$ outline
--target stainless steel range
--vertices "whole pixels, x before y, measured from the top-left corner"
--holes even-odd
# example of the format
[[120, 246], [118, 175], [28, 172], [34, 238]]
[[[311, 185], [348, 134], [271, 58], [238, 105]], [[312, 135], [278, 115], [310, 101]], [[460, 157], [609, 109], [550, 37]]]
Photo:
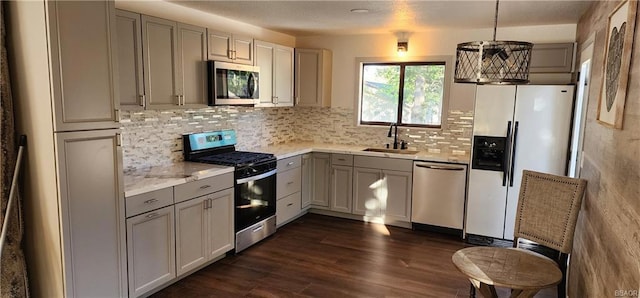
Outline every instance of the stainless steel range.
[[235, 251], [239, 252], [274, 233], [276, 229], [276, 168], [277, 164], [275, 156], [271, 154], [241, 151], [235, 151], [236, 137], [235, 131], [231, 130], [216, 131], [183, 135], [185, 161], [189, 161], [231, 166], [235, 167], [234, 177], [235, 181], [235, 226], [236, 238]]

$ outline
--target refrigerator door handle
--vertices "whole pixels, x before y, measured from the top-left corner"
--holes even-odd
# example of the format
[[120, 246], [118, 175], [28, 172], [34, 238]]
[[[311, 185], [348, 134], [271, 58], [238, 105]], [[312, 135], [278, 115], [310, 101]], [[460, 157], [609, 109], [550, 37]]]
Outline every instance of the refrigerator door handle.
[[[502, 167], [503, 173], [503, 177], [502, 186], [506, 186], [507, 184], [508, 167], [509, 157], [508, 153], [507, 153], [509, 149], [505, 147], [505, 150], [503, 158], [503, 169]], [[508, 121], [507, 128], [507, 133], [506, 137], [507, 143], [508, 145], [511, 135], [511, 131], [512, 121]]]
[[518, 121], [515, 121], [513, 137], [512, 149], [511, 158], [510, 180], [510, 187], [513, 187], [514, 177], [514, 171], [516, 155], [516, 151], [517, 139], [519, 123]]

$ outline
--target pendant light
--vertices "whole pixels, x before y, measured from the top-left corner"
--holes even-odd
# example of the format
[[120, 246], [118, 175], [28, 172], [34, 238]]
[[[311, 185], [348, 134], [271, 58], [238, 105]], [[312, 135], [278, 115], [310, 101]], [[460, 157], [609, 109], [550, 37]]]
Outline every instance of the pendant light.
[[517, 41], [496, 41], [496, 37], [498, 13], [499, 0], [496, 3], [494, 24], [493, 41], [476, 41], [457, 44], [456, 57], [456, 65], [454, 78], [454, 82], [459, 83], [490, 84], [525, 84], [529, 82], [528, 78], [531, 55], [532, 43]]

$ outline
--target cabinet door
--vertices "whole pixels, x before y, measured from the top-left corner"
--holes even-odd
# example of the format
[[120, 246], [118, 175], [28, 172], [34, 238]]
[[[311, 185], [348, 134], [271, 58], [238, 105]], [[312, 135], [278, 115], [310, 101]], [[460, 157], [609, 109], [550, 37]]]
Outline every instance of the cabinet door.
[[233, 58], [235, 63], [251, 65], [253, 64], [253, 39], [248, 37], [238, 36], [233, 36]]
[[376, 169], [362, 168], [354, 168], [353, 182], [354, 188], [354, 194], [353, 213], [356, 214], [370, 216], [380, 216], [381, 203], [381, 196], [382, 194], [386, 200], [387, 189], [386, 188], [386, 182], [382, 179], [380, 170]]
[[327, 50], [317, 49], [296, 49], [295, 58], [295, 91], [296, 105], [304, 106], [323, 107], [330, 106], [331, 102], [331, 52]]
[[139, 14], [121, 10], [116, 10], [117, 26], [117, 42], [118, 64], [119, 99], [121, 108], [131, 110], [139, 110], [144, 108], [144, 84], [142, 54], [141, 16]]
[[126, 296], [126, 265], [124, 192], [122, 178], [122, 152], [118, 142], [118, 129], [83, 132], [56, 133], [56, 143], [61, 223], [63, 247], [63, 258], [65, 273], [65, 294], [70, 297], [109, 297]]
[[182, 97], [182, 105], [186, 107], [207, 107], [207, 87], [206, 82], [207, 74], [206, 63], [207, 57], [206, 30], [205, 28], [179, 23], [177, 28], [178, 36], [178, 56], [177, 79], [176, 86], [183, 89], [177, 91]]
[[128, 268], [129, 274], [129, 295], [132, 297], [137, 297], [171, 280], [176, 277], [175, 257], [174, 208], [172, 205], [164, 208], [127, 219]]
[[274, 54], [274, 70], [273, 87], [277, 106], [293, 106], [294, 102], [293, 97], [293, 48], [281, 46], [276, 46]]
[[275, 97], [273, 88], [274, 70], [274, 61], [275, 45], [270, 43], [259, 41], [255, 41], [255, 65], [260, 67], [259, 90], [259, 103], [255, 106], [264, 107], [270, 107], [274, 106]]
[[142, 32], [143, 42], [143, 55], [145, 79], [145, 92], [148, 108], [175, 108], [179, 103], [178, 96], [178, 89], [175, 83], [179, 80], [175, 80], [178, 68], [177, 53], [177, 23], [168, 20], [142, 15], [142, 22], [143, 28]]
[[115, 9], [113, 1], [47, 1], [49, 13], [52, 66], [52, 80], [54, 99], [54, 131], [84, 130], [120, 127], [116, 109], [119, 109], [117, 72], [117, 46]]
[[304, 209], [308, 207], [311, 203], [312, 193], [312, 182], [314, 178], [312, 169], [311, 158], [312, 154], [302, 154], [301, 171], [302, 171], [301, 176], [302, 180], [301, 187], [301, 208]]
[[208, 222], [208, 261], [224, 254], [235, 247], [234, 218], [234, 189], [230, 188], [213, 194], [209, 196], [210, 200], [209, 203], [207, 224]]
[[208, 41], [208, 56], [209, 60], [224, 61], [231, 62], [231, 53], [233, 45], [232, 42], [232, 35], [229, 33], [221, 32], [209, 29], [207, 29]]
[[409, 222], [411, 213], [411, 200], [412, 178], [412, 173], [410, 172], [393, 171], [387, 170], [382, 170], [383, 180], [386, 181], [386, 186], [388, 195], [386, 197], [386, 204], [383, 204], [381, 209], [383, 214], [386, 217], [393, 217], [393, 219]]
[[207, 247], [207, 220], [208, 196], [205, 196], [186, 201], [175, 205], [176, 225], [176, 264], [178, 277], [182, 275], [204, 263], [208, 260]]
[[352, 187], [353, 167], [349, 166], [343, 166], [333, 165], [331, 173], [331, 182], [330, 205], [330, 210], [340, 212], [351, 213], [352, 209], [352, 194], [353, 196]]
[[311, 190], [312, 188], [312, 197], [311, 204], [315, 207], [322, 207], [329, 208], [330, 164], [330, 154], [320, 153], [313, 153], [311, 161], [311, 166], [313, 175]]

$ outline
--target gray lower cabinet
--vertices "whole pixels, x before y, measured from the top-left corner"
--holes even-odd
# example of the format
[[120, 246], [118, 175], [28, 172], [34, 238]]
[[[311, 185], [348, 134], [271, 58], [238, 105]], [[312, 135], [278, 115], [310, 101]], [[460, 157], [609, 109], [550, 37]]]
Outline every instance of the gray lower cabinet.
[[352, 186], [353, 166], [348, 166], [332, 165], [331, 170], [331, 177], [330, 210], [340, 212], [351, 213], [352, 209]]
[[234, 206], [234, 196], [233, 187], [224, 190], [175, 204], [176, 222], [176, 259], [177, 275], [181, 276], [207, 262], [223, 255], [228, 251], [234, 248]]
[[310, 165], [312, 174], [311, 187], [311, 203], [312, 207], [322, 209], [329, 209], [329, 194], [331, 163], [331, 155], [326, 153], [313, 153], [311, 156]]
[[311, 205], [312, 191], [311, 187], [312, 185], [313, 176], [311, 164], [311, 159], [312, 153], [308, 153], [301, 156], [301, 177], [302, 181], [301, 186], [301, 209], [306, 209]]
[[302, 160], [301, 156], [295, 156], [279, 160], [278, 159], [277, 172], [278, 170], [276, 186], [276, 221], [277, 227], [287, 223], [297, 217], [302, 212], [301, 203], [302, 176], [301, 167]]
[[333, 211], [348, 213], [352, 213], [352, 201], [353, 193], [352, 189], [353, 173], [353, 155], [345, 154], [331, 154], [331, 171], [330, 190], [329, 201], [330, 199], [329, 209]]
[[165, 283], [170, 281], [176, 277], [175, 243], [174, 224], [174, 206], [168, 206], [157, 210], [135, 216], [127, 219], [127, 232], [129, 276], [129, 297], [137, 297]]
[[412, 161], [400, 159], [357, 156], [354, 159], [354, 172], [353, 176], [354, 196], [353, 213], [356, 214], [374, 217], [384, 217], [386, 222], [388, 220], [410, 222], [411, 206], [412, 168]]
[[381, 215], [381, 211], [382, 199], [386, 199], [386, 195], [382, 194], [381, 179], [381, 173], [380, 169], [362, 168], [355, 167], [354, 170], [353, 182], [354, 188], [354, 196], [353, 213], [356, 214], [376, 217]]
[[122, 167], [122, 152], [118, 142], [119, 129], [90, 131], [55, 133], [58, 170], [60, 201], [61, 230], [65, 291], [65, 297], [111, 297], [126, 296], [126, 267], [124, 190], [121, 179]]

